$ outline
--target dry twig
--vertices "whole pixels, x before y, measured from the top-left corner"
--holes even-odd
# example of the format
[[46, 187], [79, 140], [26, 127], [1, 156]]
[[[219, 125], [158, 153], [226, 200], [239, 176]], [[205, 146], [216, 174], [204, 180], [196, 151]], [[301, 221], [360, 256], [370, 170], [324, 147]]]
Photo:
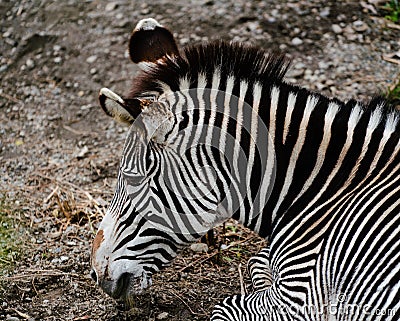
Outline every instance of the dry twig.
[[168, 291], [171, 293], [179, 299], [189, 310], [192, 314], [192, 315], [203, 316], [207, 315], [207, 314], [203, 312], [204, 313], [198, 313], [193, 311], [189, 305], [185, 302], [185, 300], [178, 295], [173, 291]]
[[29, 315], [19, 311], [18, 310], [14, 308], [13, 310], [21, 317], [25, 319], [31, 319], [31, 317]]
[[400, 65], [400, 59], [393, 58], [394, 55], [382, 55], [382, 59], [388, 62]]
[[239, 279], [241, 291], [241, 295], [245, 295], [246, 293], [244, 283], [243, 277], [241, 269], [242, 266], [240, 262], [238, 266]]
[[[32, 273], [22, 274], [18, 274], [13, 276], [7, 277], [9, 276], [1, 277], [1, 279], [2, 279], [10, 281], [21, 281], [30, 282], [31, 278], [44, 277], [48, 277], [67, 276], [80, 278], [83, 276], [76, 273], [69, 273], [61, 271], [55, 270], [32, 270], [28, 269], [27, 272], [31, 272]], [[28, 279], [29, 280], [24, 280], [24, 279]]]
[[0, 97], [6, 98], [7, 99], [16, 103], [20, 104], [24, 103], [22, 101], [12, 96], [2, 92], [0, 92]]

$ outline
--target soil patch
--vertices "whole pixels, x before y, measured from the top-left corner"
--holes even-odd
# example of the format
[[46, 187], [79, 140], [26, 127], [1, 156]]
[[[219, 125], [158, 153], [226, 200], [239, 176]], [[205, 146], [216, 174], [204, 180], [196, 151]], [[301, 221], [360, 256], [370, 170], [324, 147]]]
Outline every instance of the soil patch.
[[[1, 25], [0, 30], [0, 123], [0, 192], [12, 210], [18, 210], [17, 221], [26, 227], [22, 253], [11, 271], [1, 271], [0, 304], [0, 319], [17, 320], [207, 320], [214, 304], [230, 294], [240, 292], [239, 269], [243, 271], [248, 258], [264, 246], [265, 242], [248, 231], [230, 223], [226, 229], [217, 231], [217, 246], [205, 254], [196, 254], [187, 248], [171, 267], [155, 276], [153, 287], [127, 308], [104, 295], [89, 278], [89, 250], [94, 234], [112, 196], [126, 130], [104, 115], [98, 106], [97, 95], [100, 88], [105, 86], [122, 94], [128, 90], [136, 68], [127, 60], [127, 44], [132, 27], [142, 18], [153, 17], [174, 31], [181, 45], [221, 38], [251, 43], [275, 50], [285, 50], [294, 61], [287, 80], [332, 97], [365, 99], [383, 91], [399, 78], [399, 65], [382, 58], [400, 50], [400, 30], [381, 17], [377, 1], [212, 1], [160, 1], [155, 4], [133, 1], [18, 0], [0, 2]], [[230, 246], [227, 250], [219, 251], [218, 245]]]

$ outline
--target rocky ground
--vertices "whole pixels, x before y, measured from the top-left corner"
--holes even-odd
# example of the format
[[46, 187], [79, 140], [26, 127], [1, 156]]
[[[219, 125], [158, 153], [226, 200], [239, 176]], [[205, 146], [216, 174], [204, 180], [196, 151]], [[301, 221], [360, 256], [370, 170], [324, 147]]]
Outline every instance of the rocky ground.
[[[2, 258], [7, 264], [16, 257], [15, 265], [0, 265], [0, 320], [206, 320], [214, 304], [230, 293], [240, 292], [238, 268], [243, 270], [247, 258], [261, 248], [265, 242], [249, 232], [230, 223], [217, 233], [217, 245], [204, 254], [186, 250], [169, 269], [155, 277], [155, 285], [129, 308], [115, 302], [100, 291], [88, 277], [90, 243], [113, 192], [119, 159], [126, 129], [105, 116], [98, 107], [97, 94], [101, 87], [106, 86], [122, 94], [127, 91], [136, 69], [127, 58], [127, 42], [132, 28], [142, 18], [153, 17], [174, 31], [181, 46], [219, 38], [247, 42], [275, 50], [284, 50], [294, 61], [287, 80], [342, 99], [356, 98], [364, 100], [376, 94], [382, 93], [399, 79], [400, 27], [384, 19], [383, 1], [245, 1], [160, 1], [154, 4], [138, 1], [16, 0], [0, 2], [1, 25], [0, 30], [0, 149], [2, 213], [11, 217], [16, 231], [19, 256]], [[221, 243], [229, 248], [218, 251]]]

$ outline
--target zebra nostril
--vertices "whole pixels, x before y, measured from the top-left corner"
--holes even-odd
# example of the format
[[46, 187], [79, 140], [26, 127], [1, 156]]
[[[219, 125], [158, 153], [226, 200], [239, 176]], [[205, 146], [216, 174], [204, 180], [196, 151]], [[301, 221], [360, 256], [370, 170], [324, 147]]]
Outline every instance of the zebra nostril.
[[90, 273], [91, 278], [97, 283], [97, 274], [95, 270], [93, 268]]
[[131, 275], [128, 273], [123, 273], [120, 277], [117, 282], [116, 292], [118, 293], [118, 297], [125, 292], [129, 284], [129, 282]]

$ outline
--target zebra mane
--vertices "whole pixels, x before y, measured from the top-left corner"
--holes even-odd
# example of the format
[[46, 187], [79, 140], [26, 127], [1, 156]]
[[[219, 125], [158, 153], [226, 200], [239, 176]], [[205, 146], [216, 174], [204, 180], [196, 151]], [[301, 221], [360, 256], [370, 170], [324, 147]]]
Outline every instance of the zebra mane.
[[204, 75], [207, 81], [206, 87], [211, 87], [212, 77], [215, 71], [219, 71], [221, 75], [225, 77], [234, 76], [238, 79], [251, 82], [258, 81], [262, 83], [277, 83], [281, 82], [290, 64], [289, 60], [284, 54], [278, 53], [270, 53], [262, 49], [238, 43], [231, 43], [219, 40], [205, 44], [184, 47], [181, 51], [180, 56], [167, 56], [155, 63], [141, 72], [135, 79], [129, 97], [136, 97], [148, 92], [162, 92], [166, 84], [173, 91], [180, 91], [180, 81], [184, 79], [189, 82], [189, 88], [196, 88], [199, 74]]
[[[289, 90], [294, 90], [300, 95], [306, 96], [311, 93], [326, 102], [333, 101], [349, 111], [357, 104], [365, 111], [371, 112], [379, 108], [381, 112], [381, 120], [385, 122], [389, 115], [400, 115], [399, 111], [383, 97], [376, 95], [369, 101], [363, 102], [352, 99], [346, 102], [335, 98], [331, 98], [319, 93], [314, 93], [310, 90], [283, 82], [284, 77], [290, 65], [290, 60], [282, 53], [272, 53], [260, 48], [239, 43], [218, 40], [204, 44], [187, 46], [182, 49], [179, 56], [166, 56], [155, 63], [151, 63], [144, 68], [135, 79], [127, 98], [151, 95], [155, 93], [161, 94], [168, 87], [174, 92], [184, 89], [196, 88], [198, 80], [200, 74], [206, 77], [206, 88], [211, 88], [213, 75], [217, 70], [222, 77], [234, 76], [237, 80], [244, 80], [250, 83], [259, 82], [264, 85], [281, 85], [290, 87]], [[182, 81], [189, 85], [181, 89]]]

